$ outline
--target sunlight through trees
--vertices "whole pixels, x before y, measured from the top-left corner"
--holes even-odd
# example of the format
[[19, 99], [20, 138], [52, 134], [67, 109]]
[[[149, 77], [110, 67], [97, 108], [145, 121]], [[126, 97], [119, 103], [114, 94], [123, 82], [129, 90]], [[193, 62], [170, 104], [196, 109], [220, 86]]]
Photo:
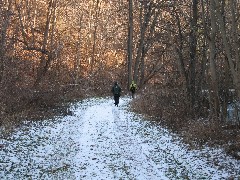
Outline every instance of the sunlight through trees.
[[0, 105], [3, 115], [9, 108], [6, 92], [13, 90], [21, 94], [18, 89], [30, 89], [35, 92], [40, 90], [59, 89], [63, 86], [71, 84], [78, 84], [82, 89], [101, 94], [108, 92], [112, 82], [118, 80], [127, 91], [132, 78], [137, 84], [140, 91], [152, 86], [157, 87], [156, 96], [162, 92], [175, 93], [182, 97], [189, 114], [199, 116], [205, 115], [226, 120], [228, 104], [238, 101], [240, 96], [239, 19], [239, 2], [232, 0], [228, 1], [220, 0], [193, 0], [189, 1], [163, 0], [83, 0], [79, 1], [73, 0], [1, 0], [0, 5], [0, 44], [0, 74], [1, 96], [3, 100]]

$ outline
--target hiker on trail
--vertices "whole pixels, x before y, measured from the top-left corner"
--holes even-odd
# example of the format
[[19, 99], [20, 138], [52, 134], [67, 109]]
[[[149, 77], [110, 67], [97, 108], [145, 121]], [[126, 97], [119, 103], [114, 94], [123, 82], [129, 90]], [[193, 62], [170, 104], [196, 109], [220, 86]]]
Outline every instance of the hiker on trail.
[[130, 90], [132, 93], [132, 97], [133, 99], [136, 91], [137, 86], [134, 81], [135, 80], [133, 80], [130, 86]]
[[113, 88], [112, 86], [112, 91], [114, 98], [115, 104], [114, 102], [115, 106], [118, 106], [119, 102], [119, 98], [121, 94], [121, 89], [117, 82], [115, 82]]

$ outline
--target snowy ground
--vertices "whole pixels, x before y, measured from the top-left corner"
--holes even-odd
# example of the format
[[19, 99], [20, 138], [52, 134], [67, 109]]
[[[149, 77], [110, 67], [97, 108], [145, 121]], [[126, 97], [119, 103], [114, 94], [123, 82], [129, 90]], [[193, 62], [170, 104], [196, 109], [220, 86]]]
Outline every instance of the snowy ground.
[[224, 154], [222, 150], [218, 149], [205, 149], [192, 151], [188, 150], [187, 146], [182, 144], [177, 136], [160, 127], [156, 126], [156, 124], [145, 121], [142, 117], [127, 110], [130, 99], [125, 97], [120, 100], [120, 107], [114, 107], [112, 99], [87, 99], [72, 106], [73, 115], [62, 118], [35, 123], [27, 122], [10, 137], [6, 139], [1, 139], [0, 144], [5, 145], [0, 150], [0, 179], [88, 179], [134, 179], [138, 180], [185, 179], [227, 179], [229, 178], [240, 179], [240, 165], [239, 161], [234, 160]]

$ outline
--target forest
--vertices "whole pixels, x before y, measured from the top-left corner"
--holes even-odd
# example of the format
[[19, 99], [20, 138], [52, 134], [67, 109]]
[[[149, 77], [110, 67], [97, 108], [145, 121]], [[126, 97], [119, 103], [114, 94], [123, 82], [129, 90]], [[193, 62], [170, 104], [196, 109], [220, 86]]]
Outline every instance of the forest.
[[94, 96], [111, 96], [111, 88], [114, 81], [118, 81], [123, 90], [123, 95], [127, 95], [129, 91], [129, 85], [133, 79], [137, 84], [137, 96], [132, 102], [131, 109], [152, 118], [169, 128], [180, 133], [188, 143], [193, 144], [230, 144], [226, 149], [231, 154], [240, 158], [235, 152], [240, 150], [240, 136], [239, 132], [240, 122], [240, 15], [240, 5], [239, 0], [98, 0], [0, 0], [0, 122], [0, 126], [15, 127], [24, 119], [38, 120], [56, 115], [69, 113], [64, 108], [68, 103], [84, 98]]

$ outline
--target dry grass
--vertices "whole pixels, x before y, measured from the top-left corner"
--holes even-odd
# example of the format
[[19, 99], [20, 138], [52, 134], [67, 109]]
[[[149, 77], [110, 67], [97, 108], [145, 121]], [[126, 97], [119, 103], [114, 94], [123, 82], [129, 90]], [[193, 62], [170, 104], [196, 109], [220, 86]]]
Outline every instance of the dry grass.
[[90, 97], [98, 95], [104, 96], [110, 92], [110, 88], [112, 85], [107, 78], [98, 79], [94, 81], [91, 79], [84, 79], [78, 84], [71, 84], [67, 83], [64, 85], [58, 85], [60, 84], [48, 81], [42, 83], [36, 88], [24, 86], [23, 85], [19, 86], [19, 83], [14, 82], [11, 84], [6, 85], [0, 84], [0, 128], [3, 129], [6, 133], [10, 132], [21, 124], [23, 120], [33, 120], [33, 121], [52, 118], [55, 116], [63, 116], [69, 113], [68, 109], [70, 103], [77, 101], [90, 96]]
[[[55, 116], [60, 116], [68, 114], [69, 102], [76, 100], [81, 99], [85, 96], [83, 90], [78, 87], [74, 87], [62, 86], [64, 87], [46, 88], [41, 87], [37, 89], [26, 89], [14, 87], [11, 92], [7, 92], [1, 91], [1, 95], [0, 112], [0, 125], [4, 131], [5, 135], [12, 131], [21, 124], [23, 120], [32, 120], [34, 121], [44, 119], [51, 118]], [[47, 91], [41, 89], [48, 89]]]
[[[189, 109], [187, 105], [188, 103], [184, 95], [180, 90], [174, 89], [170, 89], [163, 91], [159, 92], [158, 88], [148, 88], [152, 90], [150, 90], [141, 92], [141, 96], [135, 99], [132, 104], [132, 109], [135, 111], [145, 115], [159, 121], [161, 125], [166, 127], [177, 133], [183, 137], [183, 141], [188, 144], [193, 148], [197, 148], [200, 146], [207, 144], [210, 146], [221, 146], [225, 149], [227, 153], [240, 160], [240, 129], [239, 125], [230, 125], [217, 119], [210, 119], [206, 117], [202, 118], [198, 118], [194, 117], [189, 114]], [[198, 111], [202, 111], [199, 108]]]
[[[158, 119], [162, 124], [172, 128], [173, 129], [179, 129], [182, 125], [186, 123], [186, 117], [189, 117], [189, 110], [187, 101], [184, 97], [184, 95], [179, 91], [181, 90], [173, 89], [167, 89], [159, 91], [156, 87], [156, 89], [152, 88], [148, 88], [151, 90], [146, 90], [142, 92], [140, 97], [133, 100], [132, 107], [136, 112], [143, 113], [146, 115], [152, 116]], [[180, 93], [175, 93], [178, 91]]]

